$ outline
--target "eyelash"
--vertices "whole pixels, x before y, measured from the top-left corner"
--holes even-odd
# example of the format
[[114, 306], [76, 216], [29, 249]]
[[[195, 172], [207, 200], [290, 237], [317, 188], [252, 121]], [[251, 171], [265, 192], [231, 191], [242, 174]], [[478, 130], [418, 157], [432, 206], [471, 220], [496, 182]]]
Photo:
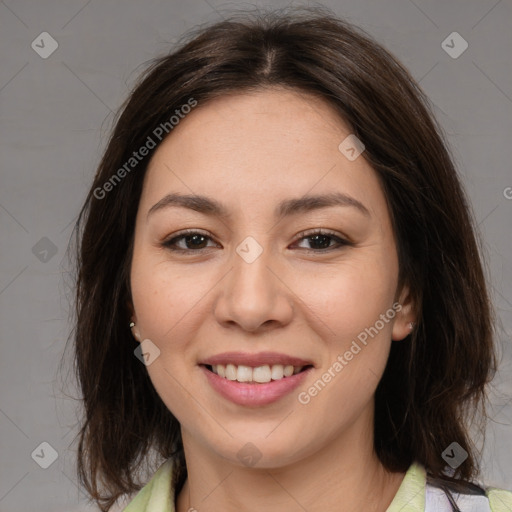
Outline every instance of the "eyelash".
[[[354, 244], [345, 239], [340, 237], [335, 233], [328, 230], [319, 229], [314, 231], [304, 231], [298, 234], [299, 241], [313, 237], [317, 235], [326, 236], [331, 238], [337, 241], [338, 246], [330, 247], [323, 249], [302, 249], [308, 252], [317, 253], [323, 252], [324, 253], [343, 248], [345, 246], [350, 246]], [[200, 231], [189, 229], [181, 232], [169, 239], [162, 242], [161, 246], [175, 253], [199, 253], [209, 248], [193, 249], [188, 249], [176, 248], [175, 245], [177, 241], [185, 238], [186, 236], [199, 235], [207, 239], [214, 240], [208, 235]]]

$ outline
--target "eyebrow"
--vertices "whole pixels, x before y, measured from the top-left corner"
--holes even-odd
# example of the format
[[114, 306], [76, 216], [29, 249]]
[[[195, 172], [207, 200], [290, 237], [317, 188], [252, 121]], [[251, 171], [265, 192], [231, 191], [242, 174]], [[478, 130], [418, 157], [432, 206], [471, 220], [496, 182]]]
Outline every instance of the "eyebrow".
[[[336, 206], [353, 207], [366, 216], [371, 217], [369, 210], [359, 201], [351, 196], [338, 192], [319, 195], [308, 195], [297, 198], [288, 199], [284, 200], [277, 205], [274, 214], [276, 218], [280, 219], [297, 214], [311, 211], [323, 208]], [[190, 209], [204, 214], [226, 219], [230, 218], [231, 215], [225, 206], [217, 200], [205, 196], [192, 194], [186, 195], [176, 193], [172, 193], [165, 196], [150, 208], [148, 212], [147, 217], [156, 212], [169, 207], [181, 207]]]

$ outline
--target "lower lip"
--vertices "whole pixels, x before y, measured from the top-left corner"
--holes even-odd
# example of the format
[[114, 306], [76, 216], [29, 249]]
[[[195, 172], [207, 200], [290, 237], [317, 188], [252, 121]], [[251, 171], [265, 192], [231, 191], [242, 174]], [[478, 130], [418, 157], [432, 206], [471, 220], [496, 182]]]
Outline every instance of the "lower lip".
[[277, 401], [281, 398], [290, 393], [301, 384], [313, 368], [311, 367], [297, 374], [267, 383], [242, 383], [221, 377], [202, 365], [200, 366], [213, 389], [225, 398], [239, 405], [250, 406], [263, 406]]

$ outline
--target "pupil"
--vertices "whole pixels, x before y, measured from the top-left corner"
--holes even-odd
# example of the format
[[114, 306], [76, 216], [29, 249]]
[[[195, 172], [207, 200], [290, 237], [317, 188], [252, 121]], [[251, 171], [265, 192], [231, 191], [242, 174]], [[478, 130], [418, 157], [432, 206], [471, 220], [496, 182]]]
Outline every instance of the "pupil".
[[[187, 247], [190, 240], [193, 239], [197, 241], [198, 238], [202, 238], [204, 240], [205, 237], [202, 235], [189, 235], [186, 237]], [[192, 245], [197, 248], [201, 243], [197, 244], [194, 242], [193, 241]]]
[[317, 243], [319, 239], [324, 239], [322, 240], [327, 241], [327, 244], [320, 244], [321, 248], [325, 247], [329, 247], [329, 238], [331, 238], [327, 235], [314, 235], [311, 237], [312, 245], [314, 246], [316, 241]]

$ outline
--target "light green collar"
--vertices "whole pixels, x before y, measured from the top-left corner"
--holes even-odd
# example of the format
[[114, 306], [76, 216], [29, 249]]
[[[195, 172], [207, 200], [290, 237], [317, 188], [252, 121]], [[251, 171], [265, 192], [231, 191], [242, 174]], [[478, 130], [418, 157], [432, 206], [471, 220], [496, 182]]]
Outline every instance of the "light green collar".
[[[160, 466], [151, 479], [139, 492], [123, 511], [126, 512], [175, 512], [174, 499], [175, 501], [174, 490], [171, 486], [173, 466], [173, 460], [169, 459]], [[426, 470], [421, 464], [414, 462], [409, 468], [392, 502], [385, 512], [424, 512], [426, 497]], [[512, 492], [491, 487], [487, 489], [491, 512], [510, 512], [512, 508]]]
[[[171, 487], [173, 460], [168, 458], [159, 468], [148, 483], [139, 492], [124, 510], [124, 512], [175, 512], [174, 499], [174, 491]], [[426, 475], [424, 467], [414, 462], [408, 470], [392, 502], [385, 512], [410, 512], [424, 512], [425, 502], [425, 491]]]
[[123, 512], [175, 512], [174, 498], [174, 490], [171, 486], [173, 465], [173, 460], [171, 457], [161, 465], [150, 480], [139, 492], [124, 510]]

